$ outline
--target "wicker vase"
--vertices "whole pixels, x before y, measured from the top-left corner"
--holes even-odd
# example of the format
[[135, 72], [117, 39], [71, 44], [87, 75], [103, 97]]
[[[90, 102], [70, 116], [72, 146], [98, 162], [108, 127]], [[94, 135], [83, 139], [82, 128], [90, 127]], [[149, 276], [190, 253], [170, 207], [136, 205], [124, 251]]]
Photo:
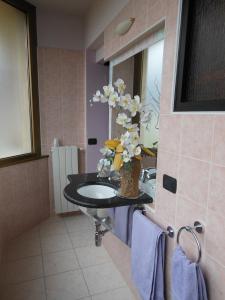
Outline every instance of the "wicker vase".
[[120, 193], [122, 197], [131, 198], [137, 198], [139, 195], [139, 179], [141, 168], [141, 164], [140, 160], [134, 158], [128, 168], [127, 166], [122, 167], [120, 172], [121, 174], [121, 186]]

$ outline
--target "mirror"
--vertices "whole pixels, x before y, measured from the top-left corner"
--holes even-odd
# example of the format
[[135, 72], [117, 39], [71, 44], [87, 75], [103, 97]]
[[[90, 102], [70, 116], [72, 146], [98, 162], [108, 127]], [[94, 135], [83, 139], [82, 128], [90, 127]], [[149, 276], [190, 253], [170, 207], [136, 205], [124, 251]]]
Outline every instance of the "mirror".
[[[133, 96], [138, 95], [141, 97], [142, 105], [147, 106], [151, 113], [151, 117], [148, 125], [146, 129], [140, 125], [140, 134], [141, 142], [145, 147], [150, 148], [157, 154], [158, 143], [159, 139], [159, 121], [160, 105], [161, 83], [162, 70], [163, 56], [164, 40], [161, 39], [150, 46], [146, 49], [112, 66], [112, 82], [115, 82], [119, 78], [123, 79], [126, 85], [126, 93], [130, 93]], [[121, 135], [123, 128], [115, 123], [116, 118], [118, 111], [114, 108], [111, 113], [111, 118], [110, 122], [111, 130], [111, 137], [115, 138]], [[151, 167], [156, 168], [157, 159], [152, 157], [146, 157], [143, 161], [143, 168]], [[137, 118], [134, 122], [138, 122]]]

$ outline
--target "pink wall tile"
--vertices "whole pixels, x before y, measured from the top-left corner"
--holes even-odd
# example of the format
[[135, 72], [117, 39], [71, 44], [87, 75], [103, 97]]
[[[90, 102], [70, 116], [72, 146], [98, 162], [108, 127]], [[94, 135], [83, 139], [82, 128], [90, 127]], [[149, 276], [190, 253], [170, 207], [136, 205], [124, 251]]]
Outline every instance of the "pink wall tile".
[[206, 238], [205, 251], [210, 255], [216, 259], [216, 261], [221, 262], [222, 265], [225, 266], [225, 241], [224, 237], [225, 227], [225, 220], [224, 216], [217, 214], [210, 210], [208, 210], [207, 217], [207, 223], [205, 231], [205, 240]]
[[175, 178], [177, 178], [178, 174], [178, 162], [179, 156], [176, 154], [175, 154], [161, 150], [160, 148], [159, 150], [157, 160], [157, 181], [162, 188], [163, 176], [165, 174], [166, 174]]
[[181, 152], [182, 154], [203, 160], [211, 160], [212, 154], [212, 147], [213, 125], [213, 116], [201, 115], [202, 116], [196, 115], [184, 115], [182, 118], [182, 141]]
[[0, 238], [4, 247], [7, 241], [14, 238], [18, 235], [34, 226], [49, 216], [48, 180], [48, 159], [41, 159], [0, 169], [0, 214], [1, 218], [0, 225]]
[[[40, 112], [41, 132], [42, 152], [45, 154], [50, 154], [52, 144], [55, 137], [59, 139], [61, 145], [75, 145], [82, 148], [86, 147], [85, 146], [85, 96], [84, 92], [85, 86], [85, 78], [84, 51], [78, 50], [74, 51], [54, 48], [39, 48], [38, 51], [39, 63], [38, 67], [39, 77]], [[51, 209], [53, 209], [52, 172], [51, 162], [49, 162], [49, 196]], [[80, 164], [82, 164], [81, 169], [85, 169], [85, 160], [81, 159]]]
[[204, 272], [207, 279], [207, 289], [209, 293], [208, 298], [214, 300], [220, 300], [225, 299], [225, 283], [224, 285], [225, 279], [225, 267], [224, 267], [219, 264], [211, 257], [207, 255], [203, 258], [203, 262], [202, 265], [205, 272]]
[[[205, 226], [206, 222], [206, 212], [207, 212], [206, 208], [199, 205], [182, 196], [178, 195], [177, 198], [176, 219], [176, 228], [179, 228], [185, 225], [193, 226], [195, 221], [199, 221], [200, 222]], [[186, 245], [191, 239], [193, 243], [194, 241], [193, 236], [184, 231], [183, 230], [182, 234], [183, 238], [186, 242]], [[198, 236], [199, 241], [203, 244], [205, 235], [196, 233]], [[196, 249], [196, 245], [194, 245], [195, 247]]]
[[208, 190], [209, 176], [209, 163], [189, 158], [181, 157], [181, 160], [179, 166], [178, 190], [179, 193], [195, 202], [199, 205], [206, 207], [207, 203]]
[[161, 218], [162, 218], [167, 222], [169, 223], [167, 224], [171, 226], [176, 223], [175, 222], [176, 202], [176, 195], [162, 188], [158, 188], [157, 190], [156, 197], [157, 200], [155, 204], [155, 216], [157, 217], [159, 214]]
[[208, 203], [208, 207], [217, 213], [223, 215], [224, 217], [225, 207], [225, 197], [224, 199], [225, 193], [225, 167], [222, 167], [213, 165], [212, 168], [211, 172], [210, 187]]
[[178, 153], [179, 151], [180, 146], [181, 130], [181, 117], [176, 115], [161, 115], [160, 118], [160, 130], [159, 145], [159, 149], [161, 150], [168, 151], [174, 153]]

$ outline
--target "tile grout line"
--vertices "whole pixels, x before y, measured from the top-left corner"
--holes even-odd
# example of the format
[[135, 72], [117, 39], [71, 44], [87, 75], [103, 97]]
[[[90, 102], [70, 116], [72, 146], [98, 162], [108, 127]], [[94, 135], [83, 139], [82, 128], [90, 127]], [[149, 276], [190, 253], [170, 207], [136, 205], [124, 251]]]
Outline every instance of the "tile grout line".
[[42, 263], [43, 275], [44, 288], [45, 292], [45, 299], [47, 300], [47, 289], [45, 277], [44, 261], [43, 253], [42, 242], [41, 238], [40, 227], [39, 228], [38, 232], [39, 234], [39, 239], [41, 251], [41, 259]]
[[85, 278], [84, 273], [82, 269], [77, 255], [74, 247], [73, 246], [72, 240], [70, 236], [69, 232], [64, 220], [63, 221], [66, 228], [67, 233], [69, 237], [70, 241], [72, 245], [73, 252], [77, 260], [78, 264], [80, 267], [81, 272], [83, 280], [84, 280], [89, 296], [91, 296], [91, 294], [87, 283]]

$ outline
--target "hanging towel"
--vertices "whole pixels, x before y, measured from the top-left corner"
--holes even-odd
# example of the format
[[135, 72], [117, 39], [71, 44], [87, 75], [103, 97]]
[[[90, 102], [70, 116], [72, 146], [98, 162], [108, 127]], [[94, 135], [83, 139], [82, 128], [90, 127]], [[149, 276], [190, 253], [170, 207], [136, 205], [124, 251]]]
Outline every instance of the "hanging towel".
[[141, 209], [136, 206], [132, 205], [132, 207], [131, 205], [129, 209], [128, 220], [128, 238], [127, 243], [129, 247], [131, 247], [132, 241], [132, 235], [133, 219], [133, 215], [135, 210], [139, 210]]
[[114, 222], [115, 214], [115, 207], [111, 207], [113, 208], [108, 208], [107, 211], [108, 216], [111, 218], [112, 224]]
[[127, 244], [128, 240], [128, 230], [129, 214], [129, 210], [130, 206], [124, 206], [122, 207], [116, 207], [115, 209], [114, 226], [113, 231], [116, 236], [125, 243]]
[[160, 227], [153, 223], [139, 211], [135, 211], [133, 215], [132, 243], [131, 250], [131, 254], [132, 276], [134, 282], [140, 294], [142, 300], [164, 300], [164, 272], [165, 250], [165, 235]]
[[207, 295], [205, 283], [203, 275], [201, 270], [198, 264], [191, 262], [186, 256], [184, 252], [179, 245], [175, 250], [173, 255], [172, 266], [172, 292], [174, 300], [207, 300]]

